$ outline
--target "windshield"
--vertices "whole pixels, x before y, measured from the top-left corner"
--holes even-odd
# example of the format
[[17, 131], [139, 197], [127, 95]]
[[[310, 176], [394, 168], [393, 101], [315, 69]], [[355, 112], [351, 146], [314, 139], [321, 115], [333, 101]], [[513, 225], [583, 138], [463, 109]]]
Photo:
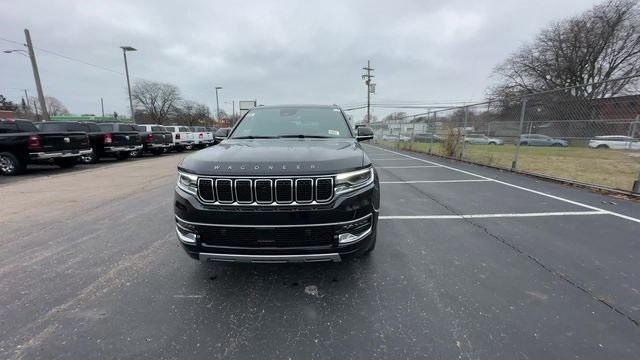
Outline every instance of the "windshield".
[[339, 138], [351, 137], [351, 133], [346, 122], [339, 109], [333, 108], [294, 107], [290, 108], [259, 108], [251, 110], [243, 119], [232, 134], [231, 138], [260, 137], [316, 137]]

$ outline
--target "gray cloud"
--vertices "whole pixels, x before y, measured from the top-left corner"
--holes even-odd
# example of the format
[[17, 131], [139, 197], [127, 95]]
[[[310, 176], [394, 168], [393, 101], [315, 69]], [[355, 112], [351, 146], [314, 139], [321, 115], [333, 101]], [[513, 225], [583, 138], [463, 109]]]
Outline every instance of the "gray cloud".
[[[123, 66], [119, 45], [132, 45], [140, 50], [130, 55], [130, 70], [134, 77], [174, 83], [180, 87], [185, 98], [215, 105], [213, 85], [223, 85], [222, 101], [257, 98], [261, 103], [324, 103], [355, 104], [364, 102], [365, 89], [360, 78], [361, 70], [367, 59], [372, 60], [378, 85], [374, 101], [432, 101], [478, 99], [483, 97], [492, 67], [524, 42], [532, 39], [540, 28], [552, 21], [577, 14], [592, 6], [594, 1], [577, 0], [524, 2], [506, 0], [464, 1], [398, 1], [378, 3], [367, 1], [324, 1], [313, 4], [301, 1], [199, 1], [187, 2], [167, 1], [39, 1], [23, 0], [5, 6], [0, 18], [3, 27], [0, 36], [23, 42], [23, 28], [30, 28], [36, 46], [122, 72]], [[37, 51], [45, 92], [60, 99], [75, 113], [99, 113], [99, 97], [105, 97], [106, 111], [128, 113], [124, 76]], [[18, 55], [0, 54], [0, 92], [13, 99], [19, 99], [22, 88], [34, 89], [33, 81], [27, 59]], [[1, 49], [16, 48], [14, 44], [0, 41]], [[375, 110], [381, 116], [387, 110]]]

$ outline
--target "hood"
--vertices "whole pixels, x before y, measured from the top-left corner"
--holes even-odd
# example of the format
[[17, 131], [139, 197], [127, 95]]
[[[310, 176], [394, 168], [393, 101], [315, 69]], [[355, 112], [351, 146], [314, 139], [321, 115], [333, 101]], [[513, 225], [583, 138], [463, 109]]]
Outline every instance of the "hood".
[[251, 176], [312, 175], [331, 174], [355, 170], [371, 163], [359, 144], [353, 139], [265, 139], [241, 140], [227, 139], [219, 144], [192, 154], [185, 158], [178, 166], [180, 170], [200, 175]]

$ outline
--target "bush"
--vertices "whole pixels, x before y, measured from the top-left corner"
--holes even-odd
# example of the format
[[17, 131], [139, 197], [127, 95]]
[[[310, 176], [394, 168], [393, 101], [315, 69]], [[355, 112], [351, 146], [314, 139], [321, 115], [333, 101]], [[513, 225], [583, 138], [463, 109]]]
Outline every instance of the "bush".
[[463, 135], [461, 130], [457, 128], [450, 128], [444, 140], [443, 147], [444, 155], [450, 157], [455, 157], [462, 143], [463, 139]]

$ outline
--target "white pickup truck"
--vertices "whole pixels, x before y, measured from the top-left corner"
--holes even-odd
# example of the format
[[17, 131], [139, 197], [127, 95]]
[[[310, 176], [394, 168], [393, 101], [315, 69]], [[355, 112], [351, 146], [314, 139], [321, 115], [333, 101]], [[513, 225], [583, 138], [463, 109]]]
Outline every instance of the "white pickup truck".
[[640, 150], [640, 139], [630, 137], [628, 136], [613, 135], [609, 136], [597, 136], [593, 139], [589, 141], [589, 147], [599, 149], [608, 149], [631, 150]]
[[170, 126], [165, 126], [166, 129], [172, 133], [172, 138], [174, 149], [179, 152], [185, 151], [185, 149], [189, 150], [193, 148], [195, 141], [194, 134], [188, 127], [184, 126], [179, 126], [174, 125]]
[[194, 146], [196, 147], [203, 148], [214, 144], [214, 134], [205, 127], [201, 126], [195, 126], [190, 128], [194, 135]]

